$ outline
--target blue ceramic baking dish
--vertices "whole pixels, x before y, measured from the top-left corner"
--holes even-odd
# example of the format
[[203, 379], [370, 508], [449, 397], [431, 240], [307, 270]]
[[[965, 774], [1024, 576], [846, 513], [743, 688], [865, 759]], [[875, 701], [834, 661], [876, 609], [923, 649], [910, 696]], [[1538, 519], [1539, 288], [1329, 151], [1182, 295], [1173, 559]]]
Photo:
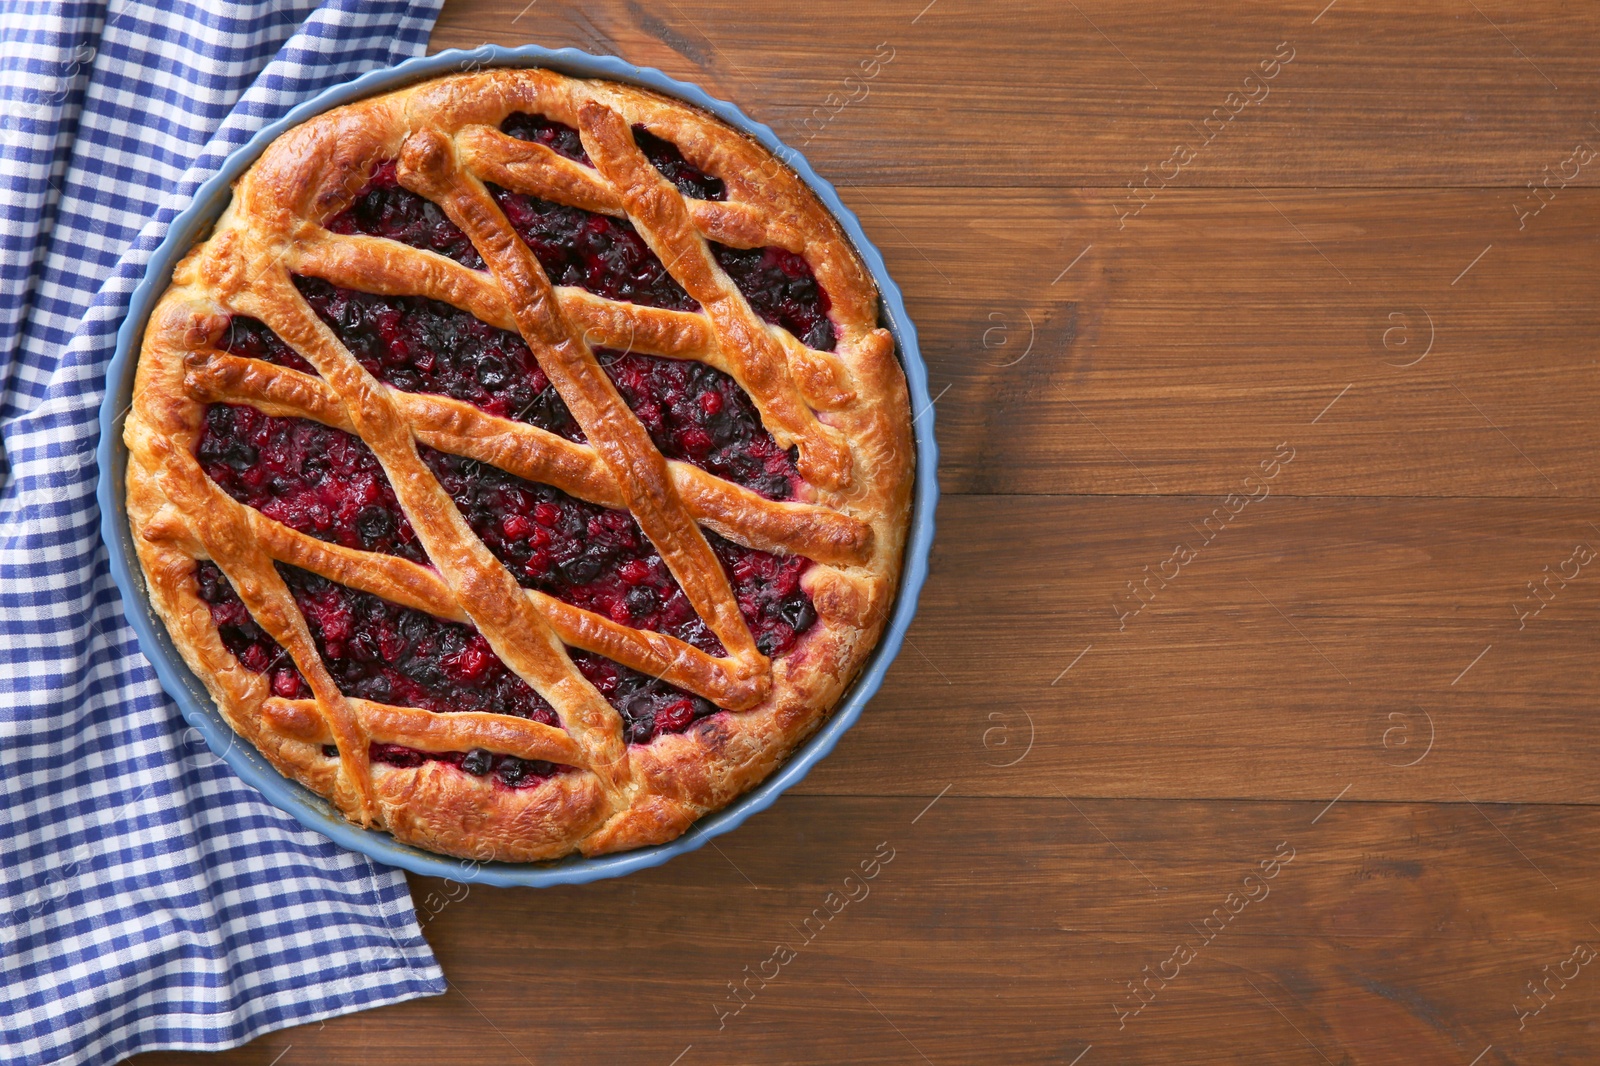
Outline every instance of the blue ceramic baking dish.
[[[108, 374], [108, 386], [100, 417], [98, 497], [112, 573], [123, 597], [126, 614], [163, 685], [214, 752], [273, 803], [310, 828], [377, 861], [418, 873], [487, 884], [540, 886], [581, 883], [656, 866], [740, 825], [805, 776], [853, 724], [878, 688], [909, 627], [926, 574], [937, 498], [936, 448], [926, 369], [900, 291], [853, 213], [842, 202], [834, 189], [767, 127], [698, 88], [616, 58], [531, 46], [512, 48], [486, 46], [470, 51], [452, 50], [406, 62], [325, 91], [266, 128], [226, 160], [217, 175], [200, 187], [191, 206], [177, 217], [133, 295]], [[686, 835], [669, 843], [612, 856], [530, 864], [482, 863], [451, 859], [399, 843], [387, 834], [352, 826], [322, 798], [281, 776], [252, 746], [239, 743], [197, 678], [189, 671], [148, 602], [127, 519], [123, 491], [126, 460], [121, 421], [130, 402], [136, 361], [146, 321], [181, 256], [208, 232], [229, 201], [231, 185], [279, 134], [325, 110], [434, 76], [470, 69], [543, 66], [575, 77], [598, 77], [646, 87], [705, 109], [757, 139], [791, 166], [837, 217], [874, 278], [881, 294], [881, 320], [894, 336], [910, 389], [917, 454], [914, 500], [904, 570], [891, 619], [880, 642], [830, 720], [770, 778], [726, 808], [699, 821]]]

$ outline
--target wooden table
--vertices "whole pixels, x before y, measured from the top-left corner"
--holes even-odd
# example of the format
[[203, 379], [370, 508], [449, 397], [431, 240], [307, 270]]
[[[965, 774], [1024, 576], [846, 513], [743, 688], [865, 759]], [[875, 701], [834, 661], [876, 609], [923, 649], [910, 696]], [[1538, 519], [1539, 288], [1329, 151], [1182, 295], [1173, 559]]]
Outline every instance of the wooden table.
[[1600, 374], [1596, 360], [1600, 211], [1600, 10], [1547, 0], [1206, 4], [941, 0], [757, 5], [731, 0], [459, 0], [439, 20], [435, 48], [531, 42], [616, 54], [698, 83], [771, 125], [842, 189], [903, 287], [930, 366], [943, 456], [940, 531], [921, 614], [880, 695], [831, 757], [770, 811], [697, 853], [627, 879], [537, 892], [413, 882], [449, 994], [268, 1036], [220, 1059], [237, 1064], [728, 1063], [1592, 1063], [1600, 1060], [1600, 800], [1597, 639], [1600, 628]]

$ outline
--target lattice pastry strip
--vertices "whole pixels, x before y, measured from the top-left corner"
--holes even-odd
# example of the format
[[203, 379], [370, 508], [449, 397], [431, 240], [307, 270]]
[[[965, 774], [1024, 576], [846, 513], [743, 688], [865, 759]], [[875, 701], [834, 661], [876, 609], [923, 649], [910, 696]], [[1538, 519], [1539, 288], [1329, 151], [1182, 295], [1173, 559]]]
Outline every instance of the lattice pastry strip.
[[[871, 320], [871, 283], [809, 191], [755, 145], [698, 112], [637, 91], [535, 71], [501, 72], [438, 81], [331, 113], [284, 137], [245, 180], [214, 238], [180, 267], [147, 336], [129, 437], [129, 505], [155, 606], [235, 727], [284, 769], [328, 794], [353, 818], [438, 850], [496, 858], [546, 858], [575, 848], [596, 853], [670, 838], [765, 775], [823, 716], [877, 637], [898, 565], [911, 472], [908, 411], [889, 336]], [[629, 510], [725, 654], [715, 656], [669, 635], [633, 628], [521, 585], [475, 534], [418, 451], [420, 445], [489, 464], [606, 508]], [[473, 624], [502, 662], [553, 706], [562, 728], [495, 713], [441, 713], [342, 695], [276, 566], [282, 563], [441, 619]], [[212, 485], [194, 457], [205, 403], [245, 404], [272, 416], [309, 419], [359, 437], [375, 456], [430, 565], [330, 543], [276, 522]], [[305, 300], [292, 278], [303, 273], [358, 291], [439, 299], [499, 328], [515, 327], [583, 431], [583, 444], [440, 395], [401, 392], [374, 378]], [[815, 501], [776, 502], [660, 452], [598, 362], [590, 343], [705, 363], [733, 377], [781, 446], [795, 445]], [[553, 285], [483, 181], [629, 221], [700, 312], [643, 307]], [[760, 652], [701, 524], [746, 547], [815, 559], [806, 581], [820, 621], [799, 652], [774, 665]], [[802, 253], [831, 291], [839, 351], [817, 352], [761, 320], [712, 256], [708, 239], [736, 248], [774, 247]], [[354, 193], [352, 176], [397, 158], [400, 184], [442, 208], [483, 260], [485, 271], [381, 237], [330, 234], [320, 223]], [[566, 647], [592, 652], [746, 714], [630, 750], [619, 714], [577, 669]], [[194, 593], [191, 559], [214, 560], [260, 627], [293, 659], [313, 698], [265, 694], [265, 680], [229, 662]], [[436, 770], [372, 772], [370, 743], [427, 751], [481, 750], [580, 770], [511, 796]], [[729, 202], [688, 199], [643, 156], [628, 128], [643, 122], [728, 179]], [[316, 369], [316, 377], [214, 348], [231, 315], [255, 317]], [[493, 128], [514, 110], [574, 121], [593, 169]], [[327, 745], [339, 752], [333, 776], [310, 753]]]
[[[518, 328], [498, 285], [486, 275], [430, 251], [395, 247], [394, 242], [372, 237], [321, 234], [293, 252], [293, 271], [324, 279], [339, 286], [388, 295], [421, 296], [451, 304], [498, 328], [514, 331]], [[589, 345], [701, 362], [728, 374], [743, 386], [740, 367], [728, 362], [704, 314], [629, 304], [598, 297], [574, 287], [556, 286], [554, 290], [562, 313]], [[853, 403], [856, 397], [843, 383], [844, 372], [835, 356], [808, 348], [778, 327], [763, 327], [784, 353], [806, 402], [818, 410], [839, 409]], [[863, 339], [863, 344], [890, 355], [893, 343], [886, 331], [875, 331]]]
[[694, 607], [733, 658], [741, 660], [753, 673], [765, 670], [765, 658], [757, 650], [722, 571], [703, 535], [678, 499], [664, 459], [596, 360], [593, 352], [562, 315], [546, 276], [531, 250], [518, 238], [483, 186], [457, 167], [451, 142], [436, 131], [418, 131], [403, 147], [400, 175], [402, 183], [439, 204], [474, 243], [505, 292], [522, 335], [627, 499], [636, 519], [684, 589]]
[[[483, 180], [593, 212], [626, 217], [629, 212], [614, 187], [594, 171], [560, 155], [544, 145], [517, 139], [488, 126], [468, 126], [456, 135], [458, 155], [464, 167]], [[698, 231], [707, 238], [732, 247], [753, 248], [772, 246], [795, 252], [805, 251], [805, 238], [797, 231], [748, 204], [686, 199], [686, 207]]]
[[[633, 628], [529, 588], [522, 591], [567, 646], [596, 653], [733, 710], [744, 709], [758, 703], [764, 691], [748, 677], [727, 669], [725, 661], [667, 634]], [[238, 513], [235, 518], [270, 561], [285, 563], [343, 585], [451, 622], [472, 623], [472, 619], [461, 607], [449, 587], [435, 570], [396, 556], [380, 555], [323, 541], [275, 521], [223, 495], [211, 502], [214, 509]], [[162, 531], [163, 538], [201, 557], [209, 554], [204, 542], [180, 527]]]
[[[628, 503], [616, 481], [590, 449], [532, 425], [506, 420], [446, 397], [395, 392], [392, 398], [421, 444], [497, 466], [527, 480], [550, 484], [573, 496], [610, 508], [625, 509]], [[865, 563], [872, 547], [872, 527], [849, 515], [818, 505], [772, 501], [685, 462], [669, 461], [668, 468], [675, 488], [694, 520], [741, 544], [764, 551], [803, 555], [824, 563]], [[273, 415], [308, 418], [351, 433], [355, 430], [336, 394], [318, 379], [290, 370], [207, 348], [183, 378], [191, 396], [211, 402], [246, 403]]]
[[587, 755], [586, 766], [604, 778], [607, 792], [620, 791], [626, 784], [627, 763], [622, 749], [620, 717], [576, 671], [546, 619], [534, 608], [512, 576], [477, 538], [418, 454], [410, 428], [401, 417], [390, 389], [370, 375], [301, 297], [284, 270], [271, 269], [236, 304], [238, 310], [261, 320], [315, 367], [340, 400], [355, 431], [379, 458], [403, 510], [458, 607], [487, 639], [496, 654], [550, 703]]
[[724, 357], [742, 387], [752, 395], [779, 444], [795, 444], [800, 448], [801, 472], [811, 480], [830, 488], [843, 488], [850, 480], [850, 454], [836, 434], [817, 420], [795, 387], [785, 355], [748, 303], [715, 262], [704, 240], [694, 228], [683, 198], [637, 148], [622, 117], [596, 101], [582, 106], [579, 117], [584, 142], [601, 173], [610, 180], [642, 235], [688, 293], [704, 307]]

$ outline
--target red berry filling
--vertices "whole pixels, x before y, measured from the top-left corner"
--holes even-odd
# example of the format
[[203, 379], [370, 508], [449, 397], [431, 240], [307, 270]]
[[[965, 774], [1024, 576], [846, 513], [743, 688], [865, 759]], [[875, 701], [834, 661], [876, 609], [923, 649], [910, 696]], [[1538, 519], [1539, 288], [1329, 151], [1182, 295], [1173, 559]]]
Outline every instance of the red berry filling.
[[520, 479], [497, 468], [423, 447], [421, 454], [477, 535], [524, 587], [536, 589], [625, 625], [667, 633], [714, 654], [722, 654], [721, 645], [705, 627], [666, 566], [628, 512], [603, 508], [570, 496], [553, 487]]
[[579, 131], [570, 126], [537, 113], [517, 112], [508, 116], [500, 126], [501, 131], [513, 137], [542, 144], [558, 154], [587, 166], [593, 166], [582, 143]]
[[[548, 485], [528, 481], [492, 466], [422, 446], [419, 451], [478, 536], [524, 587], [534, 588], [628, 626], [667, 633], [716, 655], [724, 653], [720, 643], [705, 627], [658, 553], [630, 514], [587, 503]], [[304, 419], [271, 416], [247, 407], [210, 405], [196, 454], [205, 472], [233, 498], [307, 535], [356, 549], [381, 552], [426, 564], [426, 556], [375, 455], [359, 437]], [[801, 556], [778, 556], [743, 547], [706, 531], [758, 646], [767, 655], [782, 654], [815, 620], [814, 609], [798, 581], [811, 562]]]
[[[476, 629], [412, 610], [287, 566], [280, 566], [335, 682], [345, 695], [442, 712], [481, 711], [510, 714], [553, 725], [559, 724], [551, 706], [505, 667]], [[603, 657], [578, 650], [571, 655], [580, 671], [621, 714], [629, 743], [645, 743], [662, 733], [679, 732], [718, 709], [708, 701]], [[270, 672], [273, 694], [285, 698], [308, 698], [312, 692], [291, 660], [254, 620], [220, 569], [204, 560], [195, 569], [199, 590], [225, 645], [246, 668], [257, 673]], [[427, 753], [381, 744], [373, 748], [374, 759], [397, 765], [418, 765], [426, 759], [453, 761], [457, 755], [472, 760], [461, 768], [475, 774], [485, 755], [502, 782], [513, 785], [544, 775], [541, 764], [481, 753]]]
[[699, 304], [684, 291], [627, 219], [600, 214], [490, 185], [489, 189], [514, 230], [534, 252], [552, 285], [576, 286], [609, 299], [681, 311], [699, 310]]
[[[557, 726], [558, 722], [550, 705], [506, 666], [472, 626], [450, 622], [335, 583], [281, 563], [278, 568], [303, 615], [327, 669], [343, 695], [394, 705], [417, 707], [438, 712], [481, 711], [512, 715]], [[199, 589], [226, 646], [251, 672], [271, 672], [273, 694], [286, 698], [309, 698], [310, 688], [274, 639], [257, 625], [225, 576], [213, 563], [201, 561], [195, 570]]]
[[757, 646], [763, 654], [774, 657], [785, 653], [818, 620], [811, 598], [800, 586], [800, 580], [812, 561], [800, 556], [777, 555], [743, 547], [706, 530], [706, 538], [728, 575], [732, 590]]
[[302, 533], [350, 548], [387, 553], [425, 564], [427, 557], [402, 511], [375, 455], [360, 438], [306, 419], [272, 417], [248, 406], [212, 405], [208, 406], [196, 455], [205, 473], [231, 497]]
[[662, 734], [682, 732], [695, 722], [716, 713], [719, 709], [706, 699], [683, 691], [662, 681], [592, 653], [578, 651], [572, 653], [573, 663], [619, 713], [623, 720], [625, 739], [628, 743], [646, 743]]
[[[706, 629], [662, 559], [629, 512], [608, 509], [576, 499], [552, 487], [527, 481], [491, 466], [424, 448], [421, 453], [476, 533], [522, 584], [631, 627], [667, 633], [713, 654], [724, 654], [720, 642]], [[810, 598], [798, 582], [811, 561], [799, 556], [779, 556], [740, 546], [707, 531], [706, 537], [724, 567], [737, 600], [759, 648], [767, 655], [783, 654], [816, 619]]]
[[[629, 626], [666, 632], [716, 655], [724, 650], [695, 613], [664, 562], [628, 512], [602, 508], [475, 461], [423, 448], [422, 454], [477, 534], [521, 583]], [[212, 405], [198, 451], [205, 470], [233, 497], [305, 533], [338, 543], [424, 561], [420, 546], [373, 454], [359, 438], [303, 419], [277, 418], [246, 408]], [[549, 704], [508, 671], [476, 631], [286, 567], [285, 574], [335, 681], [347, 695], [435, 710], [489, 710], [554, 722]], [[781, 655], [814, 623], [817, 615], [799, 580], [811, 561], [748, 549], [707, 532], [758, 646], [767, 655]], [[574, 651], [575, 664], [622, 714], [632, 743], [681, 729], [716, 710], [709, 702], [595, 654]], [[254, 621], [213, 564], [200, 564], [201, 593], [226, 644], [249, 670], [273, 670], [273, 692], [289, 698], [310, 695], [298, 672]]]
[[357, 234], [379, 236], [444, 255], [472, 269], [484, 269], [483, 260], [469, 239], [436, 204], [400, 186], [398, 182], [396, 161], [388, 160], [378, 164], [368, 184], [347, 209], [330, 219], [325, 226], [330, 232], [347, 235]]
[[[715, 655], [724, 650], [694, 611], [663, 561], [628, 512], [602, 508], [484, 464], [424, 448], [422, 454], [480, 538], [522, 584], [630, 626], [668, 633]], [[314, 537], [366, 550], [380, 551], [425, 562], [422, 550], [373, 454], [359, 438], [306, 420], [268, 416], [249, 408], [211, 405], [198, 450], [204, 469], [230, 496]], [[308, 616], [332, 621], [312, 624], [325, 660], [346, 694], [433, 709], [500, 709], [529, 718], [529, 702], [548, 713], [545, 702], [500, 666], [487, 690], [470, 699], [458, 684], [476, 677], [477, 652], [465, 651], [453, 661], [467, 673], [437, 677], [430, 662], [401, 657], [385, 626], [434, 625], [470, 633], [479, 651], [488, 652], [482, 638], [463, 628], [303, 573], [295, 595]], [[706, 531], [760, 651], [781, 655], [816, 621], [814, 607], [799, 581], [811, 561], [748, 549]], [[638, 743], [714, 712], [713, 706], [662, 681], [587, 653], [576, 652], [573, 659], [626, 718], [630, 737]], [[255, 624], [215, 568], [202, 563], [202, 592], [229, 647], [250, 670], [266, 670], [279, 649]], [[308, 695], [291, 663], [274, 671], [274, 691], [283, 696]], [[383, 652], [376, 661], [351, 651], [375, 646]], [[343, 602], [359, 596], [353, 622]], [[376, 632], [363, 628], [373, 619], [384, 622]], [[446, 684], [427, 693], [414, 685]]]
[[[636, 144], [652, 164], [686, 196], [706, 200], [722, 201], [726, 199], [726, 184], [685, 160], [677, 146], [651, 133], [643, 125], [633, 125], [632, 130]], [[543, 144], [563, 156], [588, 166], [593, 166], [576, 129], [542, 115], [520, 112], [507, 116], [500, 129], [511, 136]]]
[[420, 297], [376, 295], [338, 287], [320, 278], [296, 276], [295, 283], [307, 301], [371, 375], [402, 391], [441, 394], [470, 403], [492, 414], [532, 424], [570, 440], [583, 440], [582, 432], [521, 337], [488, 324], [449, 304]]
[[826, 293], [818, 284], [808, 262], [800, 255], [776, 247], [738, 249], [712, 242], [711, 249], [719, 264], [761, 318], [785, 329], [807, 346], [815, 350], [833, 351], [836, 344], [836, 335], [828, 313], [830, 302]]
[[503, 663], [480, 633], [470, 625], [451, 622], [330, 581], [317, 575], [281, 564], [279, 570], [292, 591], [330, 675], [344, 694], [387, 704], [417, 707], [438, 712], [471, 711], [501, 713], [554, 725], [559, 723], [551, 706]]
[[716, 369], [692, 360], [675, 360], [601, 349], [596, 356], [663, 456], [687, 462], [774, 500], [792, 500], [799, 477], [796, 449], [782, 450], [762, 424], [754, 403], [734, 379]]
[[[490, 185], [491, 192], [513, 226], [536, 255], [552, 284], [576, 286], [607, 298], [678, 310], [697, 310], [699, 304], [686, 294], [627, 220], [594, 213]], [[833, 350], [836, 338], [828, 313], [829, 302], [804, 257], [779, 248], [737, 249], [712, 242], [712, 254], [762, 319], [785, 328], [811, 348]], [[398, 185], [394, 161], [379, 163], [368, 185], [348, 209], [328, 221], [327, 228], [336, 233], [375, 235], [443, 254], [472, 269], [484, 269], [483, 260], [464, 233], [433, 203]], [[636, 126], [635, 137], [655, 165], [686, 194], [713, 200], [726, 199], [724, 184], [687, 163], [673, 145]], [[514, 115], [507, 119], [506, 133], [543, 143], [571, 158], [588, 163], [572, 128], [536, 116]]]
[[245, 668], [255, 673], [269, 673], [272, 694], [289, 699], [310, 697], [312, 693], [290, 657], [255, 621], [221, 570], [211, 561], [199, 561], [195, 573], [200, 598], [208, 604], [212, 622], [217, 628], [223, 644]]
[[[297, 277], [295, 282], [310, 304], [370, 373], [402, 391], [440, 393], [468, 402], [490, 413], [538, 426], [570, 440], [582, 441], [583, 433], [520, 336], [491, 326], [454, 306], [420, 297], [384, 296], [340, 288], [318, 278]], [[761, 422], [758, 410], [737, 383], [720, 371], [700, 363], [598, 349], [597, 357], [665, 457], [685, 461], [775, 500], [792, 499], [798, 475], [796, 452], [779, 448]]]
[[268, 327], [259, 320], [236, 314], [231, 319], [219, 346], [228, 353], [239, 357], [259, 359], [316, 376], [317, 372], [310, 363], [284, 342]]

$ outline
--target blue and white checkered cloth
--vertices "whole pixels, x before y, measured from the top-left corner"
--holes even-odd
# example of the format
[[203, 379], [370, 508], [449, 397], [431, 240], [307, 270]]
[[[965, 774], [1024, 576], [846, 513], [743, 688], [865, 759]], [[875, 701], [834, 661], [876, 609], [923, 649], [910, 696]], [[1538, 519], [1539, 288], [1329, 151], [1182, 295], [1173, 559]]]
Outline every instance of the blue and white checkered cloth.
[[0, 519], [0, 1061], [7, 1063], [111, 1063], [143, 1049], [230, 1047], [272, 1029], [444, 990], [444, 979], [419, 931], [404, 879], [302, 828], [237, 779], [184, 724], [138, 647], [109, 574], [95, 499], [97, 419], [116, 331], [152, 251], [200, 183], [251, 134], [318, 90], [423, 52], [440, 0], [267, 0], [230, 4], [215, 0], [7, 0], [0, 4]]

